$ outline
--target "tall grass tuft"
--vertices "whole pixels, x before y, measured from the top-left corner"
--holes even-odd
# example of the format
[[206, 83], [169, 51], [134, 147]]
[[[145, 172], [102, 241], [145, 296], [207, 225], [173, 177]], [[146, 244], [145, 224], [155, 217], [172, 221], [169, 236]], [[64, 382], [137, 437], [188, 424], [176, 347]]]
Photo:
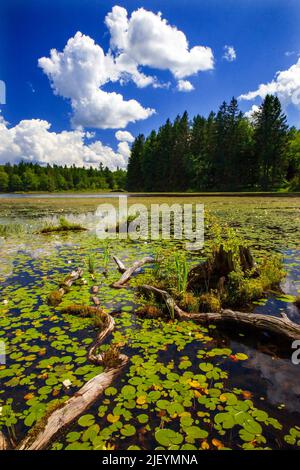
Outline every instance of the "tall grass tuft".
[[62, 216], [59, 220], [59, 225], [55, 226], [56, 225], [48, 225], [41, 229], [40, 233], [45, 234], [50, 233], [72, 231], [86, 231], [87, 229], [83, 227], [79, 224], [75, 224], [70, 222]]
[[185, 293], [187, 288], [188, 280], [188, 274], [189, 272], [188, 263], [185, 256], [181, 257], [177, 254], [175, 256], [175, 264], [174, 262], [176, 276], [177, 280], [177, 289], [179, 294], [181, 293]]
[[94, 274], [96, 269], [96, 265], [95, 260], [93, 256], [89, 256], [88, 259], [87, 263], [88, 265], [88, 271], [90, 274]]

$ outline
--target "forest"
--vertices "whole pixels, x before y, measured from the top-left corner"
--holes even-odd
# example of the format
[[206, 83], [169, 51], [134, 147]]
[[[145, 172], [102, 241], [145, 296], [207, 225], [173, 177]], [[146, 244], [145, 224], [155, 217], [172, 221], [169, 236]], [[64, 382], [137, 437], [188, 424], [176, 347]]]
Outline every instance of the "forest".
[[207, 118], [200, 115], [195, 116], [190, 123], [187, 111], [181, 116], [177, 116], [174, 122], [168, 120], [157, 132], [153, 130], [147, 138], [143, 135], [139, 135], [133, 144], [127, 175], [127, 190], [132, 191], [221, 191], [299, 190], [300, 186], [300, 131], [293, 127], [289, 127], [279, 99], [275, 96], [267, 95], [259, 109], [249, 118], [240, 111], [237, 100], [233, 97], [229, 104], [223, 102], [217, 113], [211, 112]]
[[53, 165], [42, 166], [37, 163], [29, 163], [23, 162], [13, 165], [9, 163], [0, 166], [0, 192], [67, 191], [127, 190], [131, 192], [144, 192], [249, 191], [296, 191], [300, 189], [300, 131], [293, 127], [289, 127], [279, 99], [275, 96], [268, 95], [258, 110], [249, 118], [239, 110], [237, 99], [233, 98], [229, 104], [225, 102], [221, 105], [217, 113], [211, 112], [207, 118], [197, 115], [190, 121], [187, 111], [172, 122], [168, 120], [157, 132], [153, 130], [148, 137], [139, 134], [133, 143], [127, 171], [120, 169], [113, 171], [101, 164], [96, 168], [72, 167]]
[[120, 169], [112, 171], [106, 167], [105, 168], [100, 164], [99, 168], [89, 168], [70, 166], [72, 167], [53, 165], [42, 166], [36, 163], [29, 163], [21, 162], [18, 164], [12, 165], [8, 163], [0, 167], [0, 192], [20, 192], [45, 191], [49, 192], [62, 191], [111, 190], [116, 190], [124, 188], [126, 183], [126, 172]]

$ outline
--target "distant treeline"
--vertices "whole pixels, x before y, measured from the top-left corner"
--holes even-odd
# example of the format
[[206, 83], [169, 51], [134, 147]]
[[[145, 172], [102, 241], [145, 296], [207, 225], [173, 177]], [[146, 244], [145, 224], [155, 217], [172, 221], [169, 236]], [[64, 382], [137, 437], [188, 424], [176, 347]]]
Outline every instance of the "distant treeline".
[[80, 168], [73, 166], [69, 167], [65, 166], [43, 166], [36, 164], [22, 162], [16, 165], [12, 165], [8, 164], [0, 166], [0, 192], [33, 191], [48, 191], [52, 192], [56, 191], [81, 190], [111, 190], [124, 189], [126, 185], [126, 172], [123, 170], [112, 171], [100, 165], [99, 169], [91, 168]]
[[300, 190], [300, 131], [288, 127], [286, 117], [282, 110], [280, 100], [275, 96], [267, 95], [259, 109], [248, 119], [239, 109], [237, 100], [233, 98], [229, 104], [225, 102], [221, 105], [217, 113], [211, 112], [207, 118], [199, 115], [190, 121], [187, 112], [176, 118], [174, 122], [168, 120], [157, 132], [153, 131], [147, 138], [140, 134], [133, 143], [127, 176], [127, 190], [132, 191], [227, 191], [250, 190], [276, 190], [281, 189]]

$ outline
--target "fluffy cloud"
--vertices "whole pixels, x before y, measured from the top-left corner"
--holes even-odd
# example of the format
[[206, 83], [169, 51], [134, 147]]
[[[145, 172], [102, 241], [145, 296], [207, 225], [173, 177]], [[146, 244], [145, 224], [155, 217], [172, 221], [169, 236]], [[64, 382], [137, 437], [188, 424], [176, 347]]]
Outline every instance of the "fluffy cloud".
[[91, 166], [98, 167], [100, 163], [112, 169], [121, 168], [125, 168], [127, 164], [130, 150], [127, 142], [120, 142], [118, 148], [118, 152], [115, 152], [111, 147], [103, 145], [101, 141], [96, 141], [87, 145], [84, 140], [93, 137], [89, 134], [79, 130], [71, 131], [64, 131], [60, 133], [50, 132], [51, 125], [46, 121], [37, 119], [29, 120], [22, 120], [14, 127], [9, 128], [7, 123], [0, 116], [0, 163], [16, 163], [22, 160], [29, 162], [38, 162], [42, 164], [62, 164], [82, 166]]
[[145, 119], [152, 115], [154, 110], [142, 107], [137, 101], [132, 99], [128, 101], [124, 100], [122, 95], [114, 92], [109, 93], [99, 88], [109, 81], [115, 81], [120, 77], [111, 54], [105, 55], [101, 47], [89, 37], [77, 32], [74, 37], [69, 39], [63, 51], [59, 53], [56, 49], [52, 49], [48, 58], [44, 57], [39, 59], [38, 64], [50, 80], [54, 93], [70, 100], [73, 112], [72, 123], [74, 127], [111, 128], [125, 128], [129, 122]]
[[292, 65], [289, 69], [282, 71], [277, 72], [276, 76], [271, 82], [264, 84], [260, 84], [257, 90], [249, 92], [240, 96], [239, 99], [244, 100], [252, 100], [258, 97], [264, 99], [267, 94], [276, 94], [282, 101], [284, 105], [293, 104], [300, 108], [300, 58], [296, 64]]
[[229, 62], [232, 62], [236, 60], [237, 56], [236, 52], [233, 46], [225, 45], [224, 48], [224, 53], [223, 58]]
[[126, 131], [122, 131], [120, 130], [115, 133], [116, 140], [123, 142], [127, 142], [131, 143], [134, 141], [134, 137], [133, 136], [130, 132]]
[[[111, 49], [117, 53], [117, 63], [129, 64], [137, 67], [140, 65], [162, 70], [169, 70], [178, 80], [192, 75], [200, 71], [204, 71], [213, 69], [214, 63], [213, 54], [211, 48], [202, 46], [196, 46], [190, 49], [188, 41], [184, 33], [175, 27], [168, 24], [167, 20], [163, 19], [161, 13], [155, 14], [142, 8], [133, 12], [129, 19], [126, 9], [115, 5], [112, 10], [106, 17], [105, 22], [110, 32], [111, 38], [110, 43]], [[152, 77], [147, 77], [150, 83], [155, 83], [156, 79]], [[135, 76], [131, 76], [135, 82]]]
[[214, 65], [212, 49], [200, 45], [190, 48], [185, 34], [174, 26], [169, 25], [167, 20], [163, 19], [161, 13], [155, 14], [142, 8], [135, 10], [129, 18], [126, 9], [116, 5], [104, 20], [110, 32], [110, 49], [107, 53], [91, 38], [79, 32], [69, 39], [62, 52], [52, 49], [49, 57], [43, 57], [39, 59], [38, 64], [49, 79], [55, 94], [70, 100], [73, 113], [72, 118], [72, 124], [74, 128], [124, 128], [130, 123], [145, 119], [152, 115], [155, 111], [150, 108], [145, 108], [137, 101], [133, 99], [126, 101], [120, 93], [108, 92], [102, 89], [105, 84], [117, 81], [123, 85], [132, 80], [140, 89], [150, 85], [156, 88], [169, 87], [170, 83], [160, 83], [155, 75], [146, 75], [140, 68], [144, 66], [162, 70], [169, 70], [178, 81], [178, 91], [189, 91], [193, 89], [191, 83], [183, 79], [199, 72], [213, 69]]
[[251, 121], [253, 118], [254, 113], [258, 112], [259, 108], [259, 106], [255, 105], [253, 105], [251, 109], [245, 113], [245, 117], [246, 117]]
[[182, 92], [189, 92], [194, 90], [194, 87], [190, 81], [184, 80], [179, 80], [178, 82], [177, 89]]

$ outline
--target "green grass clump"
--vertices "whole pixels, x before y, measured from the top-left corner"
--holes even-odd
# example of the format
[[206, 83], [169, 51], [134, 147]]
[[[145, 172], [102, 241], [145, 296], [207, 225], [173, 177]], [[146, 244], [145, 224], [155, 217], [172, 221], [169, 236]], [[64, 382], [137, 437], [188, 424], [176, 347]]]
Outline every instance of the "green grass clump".
[[280, 291], [280, 283], [286, 274], [283, 268], [281, 256], [275, 255], [263, 259], [257, 268], [257, 274], [252, 276], [252, 273], [243, 273], [241, 269], [238, 269], [230, 273], [228, 284], [222, 296], [222, 306], [228, 307], [245, 306], [252, 302], [261, 298], [271, 291]]
[[175, 255], [175, 260], [174, 264], [177, 281], [177, 289], [178, 293], [182, 293], [186, 292], [188, 280], [188, 276], [189, 270], [187, 261], [185, 256], [181, 256], [178, 254]]
[[62, 313], [67, 314], [74, 315], [78, 315], [84, 318], [88, 317], [92, 318], [94, 324], [98, 329], [103, 329], [107, 326], [108, 322], [108, 315], [104, 311], [97, 307], [92, 306], [76, 305], [71, 305], [61, 309]]
[[0, 224], [0, 237], [8, 238], [9, 237], [15, 235], [19, 235], [24, 233], [25, 231], [24, 226], [21, 224], [17, 223], [14, 223], [10, 224]]
[[90, 274], [94, 274], [96, 269], [96, 265], [95, 260], [93, 256], [89, 256], [88, 259], [87, 263], [88, 265], [88, 270]]
[[187, 292], [183, 293], [180, 299], [180, 305], [182, 309], [188, 312], [193, 313], [199, 312], [200, 304], [199, 299], [194, 293], [190, 292]]
[[63, 297], [63, 293], [61, 291], [57, 290], [56, 290], [52, 292], [51, 292], [48, 297], [48, 305], [53, 306], [58, 306], [61, 302]]
[[108, 349], [103, 353], [103, 366], [107, 369], [112, 369], [117, 367], [121, 364], [122, 360], [120, 358], [120, 351], [118, 346], [113, 344], [114, 345], [110, 345]]
[[87, 229], [83, 227], [79, 224], [75, 224], [71, 223], [68, 221], [63, 217], [62, 216], [59, 220], [59, 225], [55, 226], [56, 225], [48, 225], [41, 229], [40, 233], [44, 234], [51, 233], [56, 233], [70, 231], [86, 231]]
[[215, 292], [211, 291], [201, 295], [199, 298], [199, 304], [200, 312], [218, 312], [220, 311], [222, 306], [220, 296]]

